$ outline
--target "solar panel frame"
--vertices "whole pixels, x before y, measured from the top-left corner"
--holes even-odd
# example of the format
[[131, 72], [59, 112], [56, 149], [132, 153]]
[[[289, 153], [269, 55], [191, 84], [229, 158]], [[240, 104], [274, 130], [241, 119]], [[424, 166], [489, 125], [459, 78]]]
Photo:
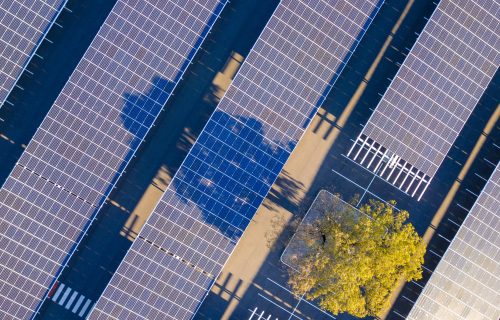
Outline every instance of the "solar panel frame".
[[[327, 79], [318, 94], [310, 109], [302, 110], [303, 116], [297, 126], [302, 126], [302, 132], [292, 131], [280, 134], [271, 126], [264, 127], [272, 136], [258, 132], [260, 125], [249, 117], [231, 115], [225, 116], [223, 111], [214, 112], [171, 182], [165, 193], [148, 219], [89, 316], [90, 319], [130, 316], [132, 306], [142, 311], [133, 315], [138, 318], [151, 316], [148, 312], [163, 312], [162, 317], [180, 319], [178, 314], [173, 313], [186, 301], [171, 301], [167, 308], [175, 308], [162, 311], [154, 306], [137, 300], [133, 294], [133, 282], [127, 282], [126, 289], [120, 288], [125, 282], [127, 268], [134, 264], [129, 254], [137, 251], [136, 247], [146, 240], [160, 251], [182, 261], [186, 267], [201, 269], [199, 273], [205, 281], [209, 278], [212, 285], [235, 247], [249, 221], [263, 200], [294, 147], [346, 64], [383, 2], [384, 1], [357, 1], [358, 8], [365, 5], [371, 9], [353, 41], [353, 45], [340, 57], [336, 57], [340, 62]], [[255, 56], [254, 52], [262, 42], [263, 35], [283, 3], [289, 1], [281, 1], [277, 8], [216, 109], [224, 110], [224, 103], [234, 98], [235, 91], [240, 81], [245, 80], [245, 70]], [[210, 233], [212, 237], [214, 231], [219, 234], [214, 247], [222, 246], [229, 249], [210, 263], [212, 247], [206, 247], [204, 253], [185, 255], [184, 240], [188, 243], [187, 248], [202, 241], [204, 233]], [[216, 173], [207, 168], [201, 168], [204, 157], [210, 157], [217, 163], [216, 154], [222, 154], [230, 159], [225, 162], [237, 161], [237, 166], [227, 165], [227, 171], [218, 171], [220, 167], [213, 167]], [[250, 171], [255, 178], [250, 185], [238, 183], [231, 174], [241, 166]], [[256, 184], [264, 167], [271, 167], [275, 172], [271, 178], [260, 180], [260, 189]], [[270, 145], [268, 153], [252, 148], [252, 143], [257, 143], [260, 139]], [[213, 141], [222, 137], [227, 143], [212, 150], [203, 146], [205, 144], [214, 146]], [[180, 232], [188, 232], [197, 221], [203, 226], [194, 226], [198, 237], [191, 235], [186, 239]], [[239, 200], [241, 194], [245, 195], [242, 202], [237, 204], [223, 204], [222, 198]], [[202, 218], [199, 206], [211, 211], [210, 215]], [[348, 25], [358, 17], [356, 13], [350, 18], [344, 17], [344, 23]], [[148, 300], [156, 301], [154, 297], [157, 293], [150, 290], [148, 294]], [[314, 2], [312, 6], [331, 6], [325, 2]], [[250, 182], [249, 176], [239, 175], [240, 181]], [[218, 193], [208, 191], [214, 181]], [[136, 286], [140, 296], [147, 288]], [[195, 314], [203, 300], [192, 310], [191, 317]], [[199, 268], [199, 264], [209, 265], [208, 271]], [[314, 45], [314, 40], [321, 41], [309, 34], [312, 39], [306, 39]], [[199, 179], [201, 183], [193, 186], [193, 179]], [[156, 224], [156, 231], [152, 233], [149, 227]], [[300, 4], [314, 12], [309, 4]], [[174, 225], [175, 233], [170, 231], [169, 224]], [[275, 59], [284, 62], [279, 55], [274, 55]], [[339, 11], [331, 5], [332, 10], [341, 15]], [[205, 289], [204, 299], [211, 286]], [[187, 305], [192, 306], [194, 301], [188, 301]], [[136, 260], [135, 264], [142, 264], [141, 260]], [[245, 95], [246, 103], [251, 96]], [[197, 170], [201, 176], [194, 177]], [[177, 184], [176, 191], [170, 189]], [[279, 144], [287, 139], [289, 143]], [[211, 226], [210, 223], [216, 223], [217, 227]], [[237, 189], [238, 196], [232, 194]], [[157, 224], [161, 217], [163, 223]], [[230, 141], [236, 141], [231, 147]], [[182, 240], [176, 242], [177, 236]], [[241, 169], [238, 174], [245, 173]], [[242, 156], [246, 157], [244, 162]]]
[[500, 308], [497, 303], [500, 299], [500, 263], [497, 259], [500, 255], [500, 231], [498, 227], [500, 223], [500, 163], [499, 163], [474, 204], [424, 288], [408, 315], [408, 319], [476, 318], [493, 319], [498, 319], [500, 315]]
[[[347, 154], [357, 162], [374, 159], [380, 160], [380, 165], [366, 166], [370, 170], [412, 197], [417, 196], [419, 201], [432, 179], [495, 73], [500, 63], [500, 37], [500, 23], [492, 12], [500, 11], [498, 3], [492, 3], [488, 10], [469, 0], [461, 0], [460, 4], [449, 0], [443, 0], [438, 5], [362, 131]], [[471, 40], [462, 40], [466, 35], [460, 36], [459, 31], [467, 33]], [[458, 17], [469, 26], [469, 29], [457, 21]], [[383, 169], [383, 173], [376, 172]]]
[[[10, 43], [18, 33], [16, 32], [5, 32], [1, 37], [6, 36], [9, 33], [10, 40], [6, 47], [0, 49], [0, 63], [2, 59], [6, 60], [5, 64], [2, 68], [2, 74], [0, 74], [0, 109], [3, 106], [7, 98], [12, 91], [31, 60], [34, 57], [37, 50], [54, 24], [57, 18], [64, 8], [68, 0], [52, 0], [53, 4], [38, 0], [29, 2], [33, 5], [44, 4], [55, 9], [51, 17], [43, 17], [43, 19], [47, 20], [48, 24], [40, 26], [44, 29], [37, 29], [42, 35], [36, 39], [27, 39], [25, 34], [21, 37], [26, 41], [34, 44], [32, 47], [28, 46], [25, 48], [30, 50], [24, 51], [18, 47], [11, 45]], [[20, 57], [14, 61], [11, 58], [15, 51], [10, 51], [10, 57], [8, 58], [3, 54], [7, 51], [7, 47], [10, 47], [27, 56], [23, 59]], [[9, 10], [15, 5], [19, 4], [24, 7], [27, 7], [19, 0], [10, 2]], [[9, 73], [4, 70], [9, 62], [13, 65], [13, 72]], [[14, 19], [21, 20], [12, 13], [5, 10], [1, 10], [0, 14], [9, 12], [8, 13], [14, 16]], [[0, 18], [0, 23], [6, 30], [11, 31], [11, 28], [7, 28], [1, 23], [4, 16]], [[2, 38], [0, 38], [0, 43], [5, 43]], [[30, 8], [27, 14], [34, 11]], [[26, 20], [21, 22], [23, 22], [27, 24]]]
[[[22, 289], [28, 289], [26, 281], [31, 281], [35, 292], [31, 296], [2, 280], [2, 296], [0, 313], [4, 313], [4, 306], [15, 308], [20, 313], [21, 304], [13, 305], [16, 300], [37, 299], [42, 296], [32, 316], [36, 315], [50, 289], [91, 224], [107, 196], [119, 179], [119, 175], [113, 175], [104, 170], [98, 171], [108, 173], [101, 181], [109, 180], [108, 187], [100, 189], [101, 193], [92, 190], [100, 180], [88, 174], [82, 176], [83, 167], [75, 166], [77, 162], [61, 161], [69, 149], [63, 145], [69, 139], [68, 132], [79, 118], [97, 121], [100, 115], [87, 107], [90, 101], [95, 103], [98, 99], [94, 96], [94, 92], [105, 92], [101, 87], [90, 92], [87, 100], [79, 102], [83, 95], [71, 96], [82, 78], [79, 67], [87, 69], [89, 52], [95, 55], [95, 42], [103, 39], [102, 33], [108, 31], [108, 22], [116, 23], [116, 10], [128, 10], [127, 19], [137, 22], [138, 16], [137, 11], [130, 10], [127, 0], [119, 0], [115, 5], [51, 109], [0, 191], [1, 195], [0, 240], [15, 252], [15, 248], [22, 250], [23, 266], [19, 266], [21, 273], [15, 273], [10, 264], [21, 262], [14, 255], [0, 248], [0, 254], [7, 255], [6, 263], [10, 281], [16, 275], [23, 278]], [[132, 137], [129, 150], [122, 149], [121, 154], [114, 148], [114, 153], [108, 153], [106, 157], [121, 174], [164, 105], [176, 86], [227, 2], [223, 0], [207, 0], [188, 3], [181, 1], [177, 5], [174, 1], [164, 2], [163, 6], [170, 6], [168, 11], [158, 14], [149, 2], [141, 2], [150, 13], [162, 18], [162, 39], [173, 33], [173, 38], [162, 48], [176, 59], [175, 69], [163, 70], [166, 78], [171, 78], [172, 82], [147, 79], [143, 89], [136, 88], [138, 92], [148, 89], [147, 95], [127, 95], [123, 98], [132, 105], [131, 110], [122, 109], [124, 122], [147, 119], [147, 126], [137, 127], [133, 121], [130, 125], [132, 134], [120, 137], [126, 145], [128, 137]], [[86, 157], [85, 168], [96, 171], [96, 160], [88, 156], [89, 146], [98, 146], [97, 142], [90, 140], [97, 133], [86, 130], [66, 145], [82, 147], [74, 154], [70, 153], [68, 158], [78, 162]], [[136, 117], [131, 113], [143, 108], [140, 103], [145, 101], [154, 101], [155, 116]], [[163, 28], [177, 22], [178, 16], [189, 21], [189, 27], [173, 29], [178, 35]], [[177, 52], [182, 45], [188, 45], [190, 40], [186, 38], [188, 32], [194, 35], [184, 57]], [[61, 126], [53, 134], [49, 132], [55, 123], [65, 121], [67, 126]], [[111, 138], [102, 137], [103, 149], [110, 146]], [[51, 162], [63, 167], [57, 173], [55, 167], [46, 166]], [[145, 25], [150, 33], [155, 31], [148, 20]], [[123, 156], [123, 162], [113, 160], [116, 154]], [[59, 101], [61, 105], [68, 107], [68, 112], [57, 106]], [[116, 125], [110, 128], [106, 127], [109, 132], [116, 131]], [[112, 106], [108, 101], [105, 105], [112, 112]], [[104, 120], [100, 122], [97, 128], [103, 128]], [[197, 27], [200, 33], [188, 29]], [[93, 147], [91, 155], [95, 155], [97, 149]], [[127, 41], [115, 38], [116, 43]], [[71, 98], [71, 106], [64, 104]], [[72, 178], [72, 174], [78, 174], [77, 179]], [[32, 274], [37, 280], [28, 279]], [[48, 133], [52, 139], [45, 139]], [[115, 114], [113, 119], [121, 119]], [[61, 179], [61, 175], [66, 175], [66, 179]], [[83, 107], [78, 109], [77, 102]], [[45, 240], [46, 233], [51, 235]], [[47, 215], [49, 211], [56, 215]], [[8, 312], [15, 318], [14, 312]], [[50, 150], [50, 157], [45, 156]], [[89, 182], [95, 183], [88, 187]], [[22, 240], [27, 246], [21, 245]]]

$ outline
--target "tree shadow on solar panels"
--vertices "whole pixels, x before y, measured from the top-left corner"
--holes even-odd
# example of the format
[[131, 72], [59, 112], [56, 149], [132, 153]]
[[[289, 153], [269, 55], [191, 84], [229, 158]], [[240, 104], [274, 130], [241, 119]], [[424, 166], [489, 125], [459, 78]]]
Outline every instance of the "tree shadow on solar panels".
[[[221, 111], [216, 111], [179, 169], [173, 182], [173, 189], [181, 202], [185, 205], [190, 206], [194, 204], [197, 208], [192, 208], [191, 217], [200, 219], [216, 227], [228, 238], [236, 240], [240, 237], [275, 180], [284, 162], [289, 154], [289, 146], [279, 145], [265, 138], [266, 134], [262, 123], [254, 118], [242, 116], [233, 116]], [[281, 183], [281, 192], [288, 194], [295, 194], [296, 190], [300, 185], [293, 181], [289, 183]]]
[[[123, 106], [121, 111], [120, 118], [122, 125], [130, 134], [128, 142], [129, 152], [123, 156], [123, 161], [117, 171], [122, 173], [155, 120], [161, 109], [165, 104], [174, 87], [174, 83], [161, 77], [155, 77], [150, 82], [147, 90], [144, 94], [130, 93], [123, 94]], [[130, 188], [130, 184], [122, 179], [122, 185], [117, 186], [123, 194], [111, 194], [110, 197], [114, 202], [114, 206], [121, 212], [126, 212], [131, 213], [130, 217], [121, 214], [112, 216], [118, 217], [114, 219], [115, 227], [121, 230], [121, 234], [126, 238], [130, 240], [136, 236], [142, 225], [138, 216], [131, 212], [143, 195], [144, 191], [147, 187], [153, 181], [154, 175], [159, 168], [156, 163], [151, 165], [151, 162], [147, 171], [140, 167], [140, 175], [133, 175], [133, 188]], [[121, 176], [117, 174], [114, 178], [114, 182]], [[165, 183], [160, 180], [160, 184]]]
[[[129, 145], [131, 149], [136, 149], [146, 134], [148, 129], [152, 126], [156, 116], [164, 105], [168, 98], [174, 87], [174, 83], [168, 80], [158, 77], [152, 79], [150, 90], [145, 94], [135, 95], [137, 94], [125, 94], [124, 97], [125, 104], [122, 110], [121, 117], [123, 125], [128, 131], [134, 135], [130, 141]], [[131, 155], [125, 158], [125, 161], [129, 159]]]

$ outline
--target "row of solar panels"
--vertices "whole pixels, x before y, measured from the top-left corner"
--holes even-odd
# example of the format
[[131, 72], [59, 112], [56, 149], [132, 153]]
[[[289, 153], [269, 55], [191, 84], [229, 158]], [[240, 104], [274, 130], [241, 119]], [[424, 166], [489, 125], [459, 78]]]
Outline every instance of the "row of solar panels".
[[14, 1], [0, 1], [0, 109], [32, 57], [57, 17], [66, 4], [67, 0], [51, 0], [43, 1], [21, 0]]
[[[321, 6], [281, 3], [267, 25], [241, 69], [162, 198], [107, 287], [90, 318], [125, 317], [149, 318], [158, 316], [176, 319], [190, 318], [199, 306], [234, 247], [303, 132], [322, 99], [321, 94], [329, 90], [328, 79], [336, 79], [346, 59], [330, 68], [331, 63], [328, 59], [338, 60], [328, 42], [322, 42], [324, 34], [311, 32], [308, 25], [303, 25], [300, 13], [310, 18], [306, 21], [319, 23], [318, 30], [333, 30], [320, 17], [330, 17], [329, 22], [336, 22]], [[359, 32], [349, 34], [355, 41], [347, 46], [345, 37], [339, 42], [344, 50], [353, 48], [371, 21], [369, 16], [377, 11], [376, 2], [370, 11], [366, 11], [357, 25]], [[351, 12], [339, 10], [341, 17], [352, 16]], [[314, 9], [320, 9], [319, 19], [314, 14]], [[484, 82], [484, 89], [493, 75]], [[349, 6], [337, 5], [344, 10]], [[196, 232], [190, 235], [193, 225]]]
[[[50, 282], [67, 259], [67, 254], [72, 251], [124, 166], [135, 150], [180, 76], [179, 65], [184, 57], [192, 58], [194, 46], [201, 44], [195, 35], [206, 33], [206, 18], [211, 24], [222, 6], [215, 1], [201, 4], [197, 2], [177, 6], [166, 2], [161, 9], [147, 3], [130, 5], [127, 1], [119, 1], [73, 74], [2, 189], [2, 221], [4, 225], [2, 239], [10, 250], [1, 252], [5, 257], [3, 267], [8, 273], [3, 284], [2, 311], [11, 316], [23, 318], [33, 311], [50, 286]], [[330, 78], [341, 70], [367, 24], [373, 18], [368, 16], [375, 8], [370, 2], [360, 1], [354, 4], [365, 12], [343, 3], [332, 6], [328, 3], [288, 4], [278, 9], [272, 23], [276, 23], [267, 36], [272, 37], [274, 32], [285, 34], [283, 30], [297, 28], [303, 18], [292, 10], [307, 11], [320, 20], [303, 26], [308, 34], [324, 46], [322, 48], [309, 40], [307, 49], [295, 48], [281, 36], [281, 45], [287, 45], [299, 55], [307, 54], [310, 61], [315, 64], [314, 72], [322, 75], [318, 79], [303, 71], [311, 66], [294, 63], [303, 70], [286, 70], [285, 74], [299, 77], [292, 87], [284, 77], [271, 85], [281, 89], [295, 90], [302, 86], [304, 96], [308, 90], [315, 101], [302, 101], [306, 108], [316, 108], [324, 97], [322, 93], [331, 86]], [[259, 197], [263, 198], [289, 153], [309, 119], [303, 118], [286, 132], [269, 127], [269, 131], [281, 135], [282, 142], [294, 138], [288, 146], [278, 148], [276, 142], [266, 141], [268, 148], [279, 160], [274, 167], [270, 165], [272, 156], [256, 167], [256, 162], [263, 159], [242, 159], [252, 170], [246, 174], [250, 179], [253, 173], [266, 180], [259, 191]], [[225, 207], [220, 207], [211, 213], [219, 213], [225, 221], [230, 236], [223, 234], [214, 251], [223, 251], [217, 267], [221, 266], [258, 205], [258, 200], [249, 208], [244, 194], [238, 194], [241, 205], [232, 209], [250, 208], [236, 216], [232, 211], [224, 213]], [[203, 233], [209, 242], [214, 243], [221, 217], [207, 219], [214, 224], [215, 234]], [[269, 90], [268, 97], [284, 107], [288, 97]], [[255, 121], [241, 130], [254, 135], [259, 124]], [[332, 32], [336, 22], [340, 32], [329, 34], [321, 32], [327, 21]], [[316, 61], [309, 56], [318, 54], [320, 48], [325, 57], [324, 61]], [[145, 91], [148, 84], [148, 92], [139, 99], [131, 93]], [[275, 71], [282, 72], [287, 65], [271, 65]], [[267, 177], [258, 173], [262, 166], [268, 167]], [[172, 22], [163, 28], [159, 28], [158, 21]], [[309, 38], [297, 32], [297, 42]], [[290, 66], [298, 56], [283, 60]], [[215, 274], [218, 269], [199, 264]], [[164, 62], [159, 55], [169, 56], [172, 61]], [[185, 188], [186, 195], [195, 196], [193, 190]], [[268, 126], [278, 124], [268, 116]], [[156, 71], [162, 77], [148, 83], [155, 76]], [[242, 145], [255, 150], [250, 141]], [[283, 124], [286, 118], [273, 114]], [[227, 246], [222, 245], [228, 237], [230, 242]], [[147, 60], [153, 67], [140, 63]], [[204, 290], [208, 289], [208, 283], [202, 283]], [[160, 47], [167, 42], [171, 48]], [[298, 106], [300, 101], [289, 100]], [[240, 135], [241, 141], [250, 138]], [[218, 125], [226, 125], [224, 118]], [[282, 56], [292, 53], [284, 50]], [[299, 81], [308, 81], [304, 87]], [[252, 76], [250, 71], [245, 85]], [[175, 14], [173, 18], [164, 12]], [[267, 45], [263, 39], [259, 45]], [[142, 29], [150, 30], [147, 35]]]
[[500, 65], [500, 3], [492, 0], [473, 1], [469, 0], [442, 0], [439, 4], [370, 118], [348, 155], [353, 159], [401, 190], [420, 199]]
[[34, 314], [79, 242], [176, 85], [227, 1], [210, 0], [190, 1], [140, 1], [118, 0], [4, 184], [0, 191], [0, 318], [29, 318]]
[[342, 1], [294, 0], [280, 3], [219, 104], [116, 272], [88, 319], [157, 319], [189, 319], [193, 317], [282, 168], [315, 113], [345, 65], [382, 3], [377, 0]]
[[499, 263], [500, 249], [500, 164], [497, 164], [496, 168], [451, 243], [409, 314], [408, 319], [450, 319], [454, 318], [473, 319], [500, 319], [500, 278], [500, 267]]
[[[199, 306], [310, 120], [336, 79], [381, 5], [382, 1], [282, 1], [276, 10], [231, 86], [186, 159], [98, 302], [90, 318], [190, 318]], [[24, 319], [35, 311], [58, 271], [68, 258], [160, 110], [224, 4], [216, 1], [166, 2], [160, 6], [145, 2], [119, 1], [116, 5], [0, 192], [1, 225], [2, 257], [0, 262], [4, 275], [0, 312]], [[370, 141], [379, 151], [388, 148]], [[441, 32], [431, 36], [441, 38]]]

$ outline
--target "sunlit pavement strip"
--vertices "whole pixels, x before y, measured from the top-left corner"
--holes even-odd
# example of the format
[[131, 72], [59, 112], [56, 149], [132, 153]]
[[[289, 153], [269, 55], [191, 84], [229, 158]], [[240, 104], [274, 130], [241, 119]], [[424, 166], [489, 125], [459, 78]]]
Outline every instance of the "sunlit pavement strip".
[[64, 306], [64, 308], [76, 314], [80, 317], [84, 317], [85, 315], [91, 308], [89, 308], [93, 302], [80, 293], [61, 283], [62, 284], [56, 284], [57, 289], [51, 300], [59, 305]]

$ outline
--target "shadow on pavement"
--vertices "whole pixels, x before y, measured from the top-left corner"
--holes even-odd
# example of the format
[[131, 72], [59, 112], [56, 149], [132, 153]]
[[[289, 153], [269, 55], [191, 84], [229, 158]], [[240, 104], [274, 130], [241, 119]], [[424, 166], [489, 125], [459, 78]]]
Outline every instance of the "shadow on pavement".
[[[396, 34], [391, 34], [391, 29], [400, 16], [407, 2], [388, 0], [383, 6], [321, 107], [302, 140], [331, 141], [332, 145], [326, 153], [311, 181], [306, 183], [300, 180], [316, 154], [300, 154], [301, 150], [314, 153], [299, 143], [288, 163], [294, 163], [297, 168], [285, 167], [255, 218], [259, 221], [251, 231], [258, 235], [258, 228], [266, 228], [274, 232], [272, 250], [265, 248], [253, 248], [251, 242], [263, 242], [248, 234], [236, 250], [211, 292], [200, 309], [196, 319], [248, 319], [255, 306], [276, 318], [297, 319], [292, 313], [302, 319], [331, 319], [330, 315], [325, 314], [306, 302], [300, 300], [287, 291], [287, 271], [280, 260], [281, 254], [292, 235], [294, 229], [320, 189], [326, 189], [333, 193], [339, 193], [345, 201], [363, 193], [363, 189], [334, 174], [331, 169], [338, 170], [365, 187], [370, 183], [371, 176], [366, 174], [343, 157], [347, 152], [391, 81], [417, 37], [417, 33], [424, 27], [428, 17], [437, 4], [420, 2], [413, 6]], [[402, 204], [415, 204], [387, 186], [376, 182], [372, 190], [382, 191], [387, 200], [396, 199]], [[375, 70], [371, 81], [364, 78], [389, 35], [394, 37]], [[366, 89], [352, 107], [352, 112], [345, 123], [340, 124], [345, 109], [349, 105], [358, 88], [361, 84], [366, 84]], [[293, 194], [281, 193], [280, 177], [295, 186]], [[262, 261], [254, 262], [257, 257], [247, 251], [266, 251]], [[416, 212], [418, 219], [428, 220], [433, 213], [421, 216]], [[270, 221], [273, 214], [278, 216], [277, 221], [266, 224]], [[258, 268], [250, 270], [245, 266], [258, 264]], [[341, 315], [340, 319], [350, 319], [349, 315]], [[291, 158], [301, 158], [299, 165]], [[234, 284], [243, 281], [236, 289]], [[278, 218], [284, 212], [285, 218]], [[276, 228], [274, 224], [282, 224]], [[234, 280], [229, 282], [228, 276]]]
[[[236, 289], [231, 286], [226, 288], [228, 281], [222, 281], [228, 272], [237, 279], [241, 273], [235, 269], [227, 268], [222, 275], [218, 285], [209, 296], [200, 311], [199, 319], [216, 319], [227, 311], [231, 302], [238, 301], [238, 305], [235, 310], [230, 312], [229, 319], [247, 319], [255, 306], [276, 317], [279, 313], [288, 319], [297, 304], [297, 297], [292, 298], [286, 290], [274, 291], [270, 278], [286, 288], [287, 276], [286, 270], [279, 260], [282, 251], [292, 235], [294, 227], [304, 214], [319, 190], [326, 189], [334, 193], [340, 193], [345, 201], [356, 194], [362, 194], [363, 190], [370, 182], [372, 175], [364, 171], [344, 157], [381, 97], [406, 55], [426, 21], [423, 17], [430, 15], [436, 4], [419, 2], [411, 10], [376, 70], [372, 81], [368, 82], [366, 89], [357, 103], [349, 120], [344, 126], [337, 126], [337, 122], [359, 84], [364, 81], [363, 76], [371, 63], [389, 29], [383, 27], [391, 23], [390, 19], [401, 10], [404, 3], [396, 1], [387, 1], [351, 60], [322, 107], [321, 113], [312, 124], [309, 130], [324, 140], [337, 131], [338, 136], [315, 176], [314, 180], [296, 205], [290, 206], [287, 200], [278, 200], [270, 194], [266, 201], [271, 208], [283, 207], [293, 215], [283, 228], [275, 228], [278, 232], [273, 249], [267, 255], [256, 274]], [[422, 200], [417, 202], [380, 180], [375, 180], [369, 190], [387, 200], [396, 199], [400, 207], [409, 210], [411, 221], [420, 233], [424, 232], [475, 144], [490, 116], [494, 111], [499, 101], [498, 74], [483, 97], [455, 143]], [[494, 169], [481, 159], [490, 158], [494, 163], [498, 156], [498, 148], [491, 145], [498, 141], [500, 133], [497, 126], [478, 157], [473, 168], [467, 178], [471, 182], [461, 187], [461, 191], [456, 197], [461, 205], [467, 207], [473, 205], [474, 197], [467, 188], [478, 194], [485, 182], [473, 177], [477, 173], [487, 178], [489, 170]], [[330, 319], [328, 315], [303, 312], [298, 307], [294, 313], [302, 319]], [[448, 211], [452, 218], [460, 224], [465, 212], [457, 213], [460, 209], [456, 206]], [[435, 238], [429, 248], [435, 247], [437, 252], [444, 252], [446, 241]], [[443, 227], [443, 235], [452, 237], [457, 229], [449, 227], [454, 222], [446, 222]], [[408, 285], [402, 293], [415, 300], [414, 292], [415, 286]], [[426, 257], [430, 267], [438, 262], [429, 252]], [[226, 297], [234, 297], [224, 300], [214, 292], [226, 292]], [[357, 186], [348, 181], [344, 177], [351, 178], [362, 187]], [[283, 174], [297, 180], [289, 171]], [[402, 304], [407, 300], [400, 297], [397, 303]], [[341, 173], [343, 177], [333, 173], [332, 169]], [[389, 319], [399, 319], [393, 313]], [[242, 293], [241, 286], [249, 287]], [[253, 260], [248, 256], [248, 264]], [[349, 318], [346, 314], [340, 319]], [[428, 279], [428, 273], [423, 280]]]
[[[395, 302], [386, 319], [392, 319], [397, 320], [408, 315], [412, 307], [449, 245], [477, 198], [495, 168], [496, 163], [500, 162], [500, 129], [498, 121], [498, 113], [495, 118], [495, 109], [500, 108], [498, 104], [500, 100], [500, 75], [498, 71], [469, 119], [459, 138], [438, 172], [440, 180], [452, 180], [459, 188], [452, 194], [450, 199], [445, 199], [446, 209], [437, 221], [433, 221], [426, 233], [433, 229], [424, 260], [424, 271], [422, 280], [405, 284]], [[471, 165], [467, 170], [464, 179], [449, 174], [455, 170], [449, 168], [458, 167], [462, 170], [467, 157], [473, 157]], [[482, 130], [491, 116], [496, 123], [488, 134]], [[484, 137], [483, 145], [478, 145], [479, 151], [475, 156], [470, 150]], [[434, 188], [440, 188], [439, 184], [435, 187], [432, 183], [430, 189], [426, 192], [436, 192]]]

